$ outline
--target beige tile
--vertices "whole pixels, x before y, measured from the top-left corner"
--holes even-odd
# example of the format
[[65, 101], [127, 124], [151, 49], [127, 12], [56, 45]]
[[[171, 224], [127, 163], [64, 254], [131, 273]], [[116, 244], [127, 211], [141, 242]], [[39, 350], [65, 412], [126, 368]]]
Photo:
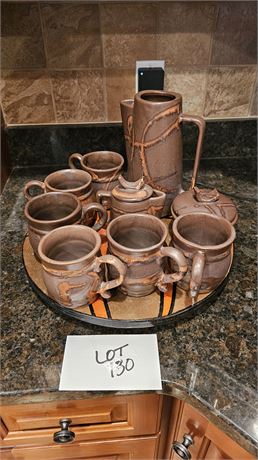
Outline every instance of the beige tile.
[[111, 69], [106, 71], [106, 82], [107, 104], [107, 117], [108, 121], [121, 121], [120, 102], [121, 100], [126, 99], [133, 98], [135, 94], [135, 70], [117, 70]]
[[135, 68], [135, 60], [141, 60], [156, 59], [156, 53], [155, 35], [156, 29], [156, 7], [152, 4], [136, 4], [123, 3], [119, 4], [101, 4], [101, 23], [103, 39], [104, 53], [104, 64], [106, 68]]
[[213, 41], [211, 63], [217, 65], [256, 64], [257, 58], [257, 51], [256, 47], [257, 37], [257, 2], [243, 1], [241, 2], [222, 2], [219, 6], [219, 14]]
[[179, 67], [172, 67], [166, 67], [165, 76], [164, 89], [171, 91], [179, 92], [182, 96], [183, 100], [183, 112], [191, 114], [199, 115], [203, 115], [203, 110], [205, 98], [206, 85], [207, 79], [207, 69], [206, 67], [199, 69]]
[[157, 46], [157, 55], [159, 59], [165, 59], [167, 65], [185, 66], [190, 65], [205, 65], [209, 63], [209, 58], [211, 38], [216, 16], [216, 5], [211, 2], [173, 2], [165, 3], [161, 2], [158, 8], [158, 23]]
[[105, 111], [103, 89], [103, 80], [102, 71], [81, 70], [79, 71], [52, 71], [51, 75], [57, 118], [57, 122], [90, 122], [105, 121]]
[[6, 71], [2, 73], [2, 79], [1, 83], [2, 87], [2, 102], [5, 118], [8, 124], [44, 123], [51, 123], [55, 121], [51, 93], [49, 78], [40, 71], [22, 71], [8, 72]]
[[39, 7], [37, 3], [8, 3], [1, 4], [1, 37], [1, 65], [3, 69], [10, 69], [41, 68], [45, 68], [45, 58], [41, 26], [39, 12]]
[[255, 67], [247, 67], [242, 66], [238, 67], [220, 67], [210, 68], [208, 76], [207, 87], [207, 91], [204, 114], [208, 117], [236, 117], [247, 116], [255, 78], [256, 74]]
[[258, 107], [257, 102], [258, 104], [257, 95], [257, 81], [256, 79], [255, 85], [253, 97], [252, 96], [252, 101], [250, 111], [250, 115], [253, 116], [257, 116], [258, 114]]
[[94, 5], [68, 2], [59, 4], [46, 3], [41, 5], [41, 9], [45, 38], [48, 67], [55, 69], [102, 67], [102, 58], [100, 28], [98, 6]]

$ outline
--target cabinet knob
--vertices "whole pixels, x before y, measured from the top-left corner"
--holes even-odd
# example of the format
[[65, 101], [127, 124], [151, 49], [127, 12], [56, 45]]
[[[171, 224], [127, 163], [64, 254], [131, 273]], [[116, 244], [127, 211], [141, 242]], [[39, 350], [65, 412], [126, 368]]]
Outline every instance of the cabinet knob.
[[54, 442], [59, 443], [65, 443], [72, 442], [75, 438], [75, 433], [70, 430], [69, 427], [72, 421], [71, 419], [64, 419], [66, 418], [59, 420], [59, 425], [60, 423], [61, 430], [55, 433], [54, 432], [53, 438]]
[[195, 443], [194, 442], [192, 436], [189, 434], [184, 434], [183, 437], [183, 442], [181, 443], [177, 441], [175, 441], [172, 445], [173, 450], [183, 459], [186, 460], [191, 460], [191, 454], [188, 449], [189, 445], [190, 446]]

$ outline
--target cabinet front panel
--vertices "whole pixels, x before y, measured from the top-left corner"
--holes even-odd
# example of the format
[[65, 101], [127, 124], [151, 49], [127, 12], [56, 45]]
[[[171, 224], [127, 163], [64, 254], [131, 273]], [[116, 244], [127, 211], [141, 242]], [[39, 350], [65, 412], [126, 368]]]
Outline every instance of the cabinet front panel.
[[158, 436], [154, 437], [131, 439], [118, 439], [110, 441], [73, 443], [73, 445], [67, 445], [46, 446], [34, 448], [16, 448], [12, 450], [12, 456], [9, 460], [94, 460], [127, 460], [131, 459], [144, 460], [151, 460], [156, 458], [156, 452], [158, 440]]
[[163, 397], [157, 394], [145, 394], [147, 395], [119, 396], [78, 401], [66, 401], [42, 404], [36, 404], [13, 406], [2, 406], [0, 409], [5, 429], [0, 442], [1, 446], [38, 445], [46, 445], [53, 444], [53, 434], [60, 430], [59, 419], [68, 418], [72, 420], [70, 428], [74, 433], [77, 441], [101, 439], [140, 435], [155, 434], [159, 431], [160, 421], [160, 414]]

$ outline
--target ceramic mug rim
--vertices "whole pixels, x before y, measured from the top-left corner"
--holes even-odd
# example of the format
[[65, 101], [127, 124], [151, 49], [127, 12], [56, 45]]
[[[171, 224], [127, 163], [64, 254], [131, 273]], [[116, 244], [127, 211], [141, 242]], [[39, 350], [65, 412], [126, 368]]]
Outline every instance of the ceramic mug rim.
[[[49, 174], [45, 179], [44, 181], [47, 186], [51, 191], [55, 192], [72, 193], [77, 192], [83, 190], [89, 186], [91, 184], [92, 180], [90, 173], [81, 169], [73, 169], [70, 168], [66, 169], [59, 170]], [[54, 175], [58, 174], [60, 173], [66, 173], [74, 175], [79, 173], [82, 177], [82, 175], [87, 175], [88, 177], [88, 182], [78, 187], [66, 189], [59, 189], [54, 187], [50, 184], [49, 180], [51, 180]]]
[[176, 92], [171, 91], [153, 90], [145, 90], [138, 92], [135, 97], [136, 100], [140, 100], [142, 103], [153, 106], [153, 101], [148, 100], [143, 98], [146, 94], [159, 96], [158, 95], [166, 97], [167, 96], [171, 97], [172, 96], [173, 98], [169, 100], [159, 101], [155, 101], [155, 105], [166, 105], [170, 106], [171, 104], [176, 105], [181, 102], [182, 98], [181, 94]]
[[[99, 234], [95, 230], [90, 227], [88, 227], [81, 225], [76, 224], [72, 225], [62, 226], [57, 228], [47, 233], [40, 241], [38, 247], [38, 253], [41, 261], [47, 264], [58, 267], [66, 267], [72, 265], [78, 264], [92, 258], [97, 254], [100, 249], [101, 245], [101, 238]], [[71, 260], [61, 261], [56, 260], [49, 257], [44, 254], [42, 247], [49, 238], [54, 234], [60, 232], [61, 235], [64, 231], [67, 232], [70, 228], [81, 233], [82, 230], [85, 233], [91, 233], [95, 238], [95, 247], [87, 254], [79, 258]]]
[[[61, 223], [61, 224], [67, 220], [68, 219], [72, 218], [77, 215], [81, 210], [82, 212], [82, 206], [80, 201], [76, 196], [71, 193], [65, 192], [59, 191], [61, 192], [54, 192], [44, 193], [36, 196], [31, 199], [26, 203], [24, 211], [25, 215], [29, 222], [30, 223], [32, 223], [41, 225], [45, 225], [56, 223]], [[58, 195], [67, 196], [70, 198], [72, 197], [76, 203], [76, 207], [71, 213], [64, 217], [59, 219], [46, 220], [36, 219], [30, 215], [29, 210], [30, 206], [36, 201], [41, 199], [42, 200], [47, 199], [51, 196], [53, 196], [54, 195]]]
[[[232, 244], [236, 238], [236, 234], [234, 226], [226, 219], [223, 217], [218, 216], [203, 212], [195, 213], [184, 214], [177, 217], [174, 221], [172, 227], [172, 241], [174, 236], [187, 247], [199, 250], [217, 251], [226, 248]], [[206, 218], [213, 219], [218, 221], [222, 221], [230, 230], [230, 235], [225, 242], [217, 245], [203, 245], [191, 242], [192, 241], [188, 240], [181, 235], [178, 230], [178, 224], [181, 220], [189, 217], [190, 215], [195, 217], [200, 216], [205, 216]]]
[[[102, 150], [100, 151], [96, 151], [90, 152], [84, 155], [83, 154], [82, 160], [83, 166], [89, 170], [95, 173], [101, 173], [105, 172], [107, 173], [116, 171], [120, 171], [120, 170], [124, 164], [124, 159], [121, 154], [120, 154], [117, 152], [106, 150]], [[87, 158], [88, 157], [99, 153], [103, 153], [105, 155], [109, 153], [113, 154], [114, 155], [120, 160], [120, 164], [117, 165], [113, 167], [105, 169], [100, 169], [91, 167], [84, 163]]]
[[[168, 231], [166, 226], [160, 219], [155, 216], [149, 214], [137, 213], [127, 213], [129, 214], [124, 214], [113, 219], [108, 225], [106, 230], [106, 234], [108, 242], [120, 251], [131, 254], [136, 252], [140, 254], [147, 252], [151, 252], [157, 250], [162, 246], [166, 239], [168, 234]], [[163, 231], [163, 236], [161, 237], [159, 242], [154, 245], [143, 248], [130, 248], [120, 244], [111, 236], [110, 229], [115, 226], [118, 221], [122, 220], [133, 219], [134, 217], [156, 222], [159, 224]]]

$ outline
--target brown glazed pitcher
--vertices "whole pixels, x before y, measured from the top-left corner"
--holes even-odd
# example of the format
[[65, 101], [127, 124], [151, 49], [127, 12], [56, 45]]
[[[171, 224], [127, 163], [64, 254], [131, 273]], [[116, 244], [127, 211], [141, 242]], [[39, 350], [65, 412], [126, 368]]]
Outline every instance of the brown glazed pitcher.
[[[122, 262], [115, 257], [110, 255], [100, 256], [101, 239], [97, 232], [90, 228], [79, 225], [71, 225], [56, 229], [44, 236], [40, 242], [38, 250], [43, 270], [43, 277], [49, 296], [65, 307], [74, 308], [94, 302], [99, 294], [106, 298], [110, 297], [109, 289], [119, 286], [123, 280], [126, 269]], [[105, 282], [103, 269], [101, 268], [102, 264], [108, 264], [114, 266], [116, 271], [116, 275], [115, 279]]]
[[216, 288], [223, 280], [226, 276], [230, 268], [232, 261], [232, 257], [233, 243], [236, 235], [233, 225], [225, 218], [205, 213], [196, 213], [178, 216], [173, 223], [172, 232], [172, 245], [183, 252], [187, 260], [188, 266], [188, 270], [186, 276], [177, 284], [187, 291], [190, 291], [190, 295], [194, 301], [198, 294], [208, 292]]
[[50, 192], [32, 198], [26, 203], [24, 211], [25, 216], [28, 222], [28, 234], [31, 245], [36, 255], [38, 255], [38, 246], [41, 239], [47, 233], [56, 228], [67, 225], [84, 223], [87, 226], [87, 214], [98, 209], [102, 214], [101, 219], [94, 224], [94, 229], [98, 230], [104, 226], [107, 220], [107, 213], [103, 207], [97, 203], [90, 203], [83, 208], [78, 198], [71, 193], [59, 192]]
[[145, 90], [136, 94], [134, 100], [125, 100], [120, 103], [126, 145], [126, 149], [128, 168], [128, 179], [134, 181], [143, 176], [145, 182], [155, 189], [162, 191], [166, 193], [166, 199], [162, 216], [167, 216], [170, 212], [171, 202], [177, 195], [183, 191], [182, 182], [183, 171], [182, 170], [182, 135], [180, 126], [182, 122], [192, 122], [198, 126], [199, 132], [192, 178], [191, 187], [194, 187], [196, 180], [205, 129], [205, 120], [200, 116], [182, 114], [182, 97], [179, 93], [154, 90]]
[[70, 168], [77, 169], [76, 162], [78, 162], [81, 168], [86, 171], [91, 175], [92, 179], [92, 185], [95, 193], [101, 189], [108, 190], [112, 190], [118, 183], [118, 177], [121, 173], [122, 168], [124, 163], [124, 159], [119, 153], [110, 151], [95, 151], [97, 152], [92, 152], [82, 155], [78, 153], [74, 153], [70, 155], [69, 160], [69, 164]]
[[[125, 294], [130, 296], [139, 297], [145, 296], [153, 292], [157, 286], [160, 291], [167, 291], [167, 284], [171, 284], [181, 279], [187, 270], [187, 264], [185, 258], [180, 250], [173, 248], [164, 246], [165, 241], [168, 233], [166, 226], [159, 218], [146, 214], [125, 214], [116, 218], [110, 222], [107, 228], [108, 252], [116, 256], [128, 267], [122, 284], [119, 289]], [[177, 272], [174, 271], [168, 274], [163, 271], [166, 258], [171, 260], [177, 265]]]

